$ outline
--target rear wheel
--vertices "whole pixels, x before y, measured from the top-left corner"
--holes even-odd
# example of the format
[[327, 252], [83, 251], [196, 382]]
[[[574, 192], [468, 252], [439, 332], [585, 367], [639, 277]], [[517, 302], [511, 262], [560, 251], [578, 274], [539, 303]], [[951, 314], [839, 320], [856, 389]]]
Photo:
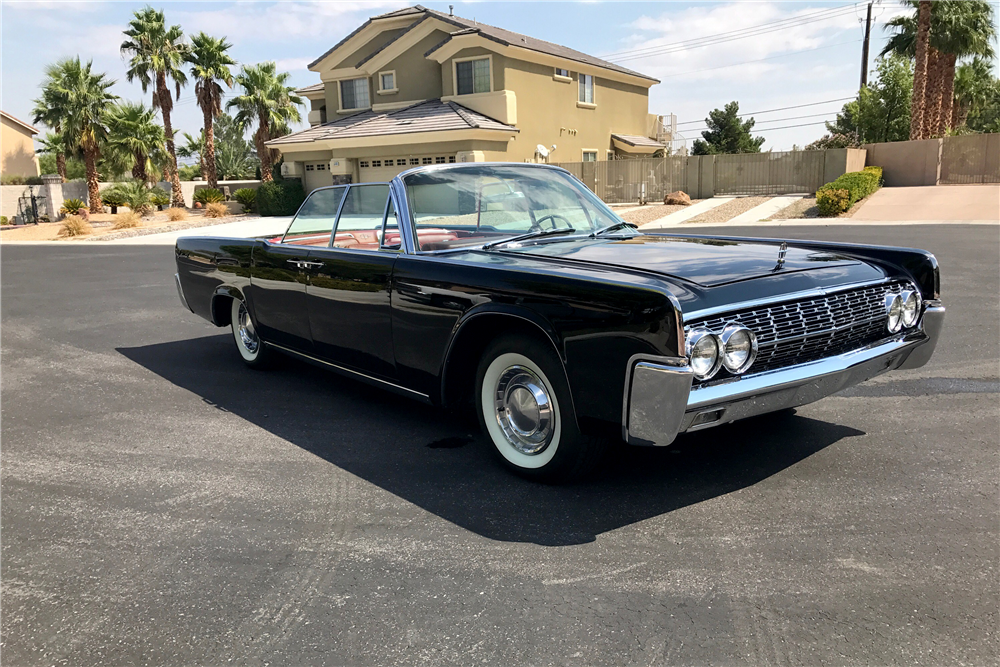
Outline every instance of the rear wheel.
[[231, 327], [237, 348], [243, 360], [251, 368], [263, 368], [269, 364], [274, 353], [262, 342], [257, 334], [256, 329], [245, 303], [241, 299], [233, 298], [231, 308]]
[[567, 481], [581, 477], [593, 469], [606, 447], [606, 440], [583, 435], [577, 425], [569, 389], [560, 360], [547, 344], [527, 336], [514, 335], [498, 338], [487, 347], [478, 368], [475, 393], [477, 413], [482, 427], [492, 443], [494, 451], [506, 466], [525, 477], [546, 481]]

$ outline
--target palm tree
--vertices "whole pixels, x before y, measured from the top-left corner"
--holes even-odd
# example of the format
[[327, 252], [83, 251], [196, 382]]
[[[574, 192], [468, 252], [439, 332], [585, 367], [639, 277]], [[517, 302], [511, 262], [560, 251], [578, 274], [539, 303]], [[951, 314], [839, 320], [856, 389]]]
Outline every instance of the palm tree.
[[971, 62], [962, 64], [957, 68], [954, 85], [954, 98], [952, 120], [952, 128], [956, 129], [964, 125], [971, 109], [980, 107], [988, 103], [994, 81], [991, 62], [977, 56]]
[[178, 99], [181, 87], [188, 81], [182, 67], [190, 50], [183, 40], [183, 33], [179, 25], [167, 27], [163, 13], [148, 6], [135, 12], [128, 28], [124, 33], [127, 38], [120, 46], [122, 54], [130, 58], [126, 75], [129, 81], [139, 80], [144, 92], [153, 87], [153, 107], [159, 109], [162, 115], [167, 151], [167, 170], [172, 186], [172, 206], [183, 207], [184, 201], [177, 170], [176, 153], [173, 138], [174, 134], [170, 116], [173, 104], [167, 80], [173, 81]]
[[80, 147], [83, 151], [88, 189], [90, 212], [97, 213], [103, 211], [99, 191], [99, 179], [97, 165], [101, 146], [108, 136], [107, 119], [107, 108], [119, 98], [108, 91], [116, 81], [107, 78], [107, 74], [92, 71], [92, 60], [84, 66], [78, 57], [60, 63], [63, 70], [63, 89], [65, 93], [66, 114], [62, 122], [63, 131], [72, 145]]
[[120, 171], [130, 170], [134, 178], [145, 183], [149, 183], [151, 174], [155, 169], [152, 155], [164, 149], [165, 139], [163, 127], [156, 123], [155, 111], [139, 102], [124, 102], [113, 106], [108, 110], [107, 123], [109, 132], [106, 159]]
[[233, 46], [223, 38], [214, 38], [202, 32], [192, 38], [192, 50], [189, 59], [192, 75], [196, 81], [195, 88], [196, 99], [204, 115], [204, 150], [201, 154], [203, 179], [207, 170], [207, 180], [211, 188], [217, 188], [218, 180], [217, 176], [214, 135], [214, 119], [222, 113], [222, 100], [224, 93], [219, 81], [231, 88], [233, 84], [233, 77], [229, 67], [237, 63], [226, 52]]
[[185, 142], [177, 148], [177, 153], [180, 157], [188, 159], [197, 157], [199, 161], [199, 167], [201, 180], [206, 180], [206, 150], [205, 131], [201, 130], [197, 138], [186, 132], [182, 132]]
[[286, 132], [291, 123], [302, 121], [298, 106], [304, 106], [302, 98], [294, 94], [294, 89], [286, 85], [289, 73], [277, 73], [275, 62], [264, 62], [256, 65], [244, 66], [234, 79], [243, 91], [227, 103], [227, 109], [236, 109], [235, 121], [245, 128], [257, 126], [254, 138], [261, 169], [261, 179], [266, 182], [272, 181], [272, 157], [266, 142], [281, 132]]
[[[32, 113], [34, 123], [41, 123], [53, 130], [56, 136], [62, 136], [62, 129], [67, 112], [66, 106], [67, 102], [65, 86], [65, 76], [70, 60], [62, 60], [45, 68], [45, 78], [41, 86], [42, 94], [38, 99], [34, 100], [35, 106]], [[67, 181], [66, 168], [66, 153], [71, 151], [65, 143], [61, 148], [54, 144], [45, 152], [53, 152], [56, 157], [57, 172], [63, 182]]]
[[986, 0], [950, 0], [942, 3], [933, 26], [941, 53], [941, 69], [940, 112], [936, 125], [933, 130], [935, 134], [942, 135], [952, 127], [952, 108], [954, 96], [954, 84], [957, 63], [960, 58], [977, 57], [993, 60], [996, 56], [992, 44], [997, 35], [991, 3]]
[[926, 112], [925, 105], [926, 86], [928, 71], [928, 57], [931, 20], [931, 0], [919, 0], [914, 51], [915, 60], [913, 89], [911, 100], [911, 112], [910, 141], [924, 138], [922, 131], [924, 118]]

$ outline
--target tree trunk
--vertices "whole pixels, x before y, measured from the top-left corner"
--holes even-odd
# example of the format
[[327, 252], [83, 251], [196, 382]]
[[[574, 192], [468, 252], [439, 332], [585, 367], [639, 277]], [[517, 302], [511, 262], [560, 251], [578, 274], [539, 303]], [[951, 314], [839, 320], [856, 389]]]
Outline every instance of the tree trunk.
[[146, 183], [148, 182], [148, 176], [146, 170], [146, 156], [139, 151], [135, 151], [134, 158], [135, 162], [132, 171], [133, 178], [141, 182]]
[[925, 113], [925, 94], [928, 69], [928, 53], [931, 11], [931, 0], [920, 0], [918, 12], [918, 26], [915, 49], [915, 60], [914, 79], [911, 102], [911, 113], [910, 140], [923, 139], [923, 121]]
[[57, 172], [60, 177], [62, 183], [66, 183], [68, 179], [67, 180], [66, 165], [66, 161], [65, 154], [61, 152], [56, 152], [56, 160]]
[[161, 74], [158, 78], [158, 92], [159, 104], [163, 121], [167, 152], [167, 173], [172, 186], [171, 203], [173, 207], [184, 208], [186, 207], [180, 185], [170, 112], [171, 104], [170, 92], [166, 84], [165, 77]]
[[217, 189], [218, 183], [214, 139], [214, 115], [213, 110], [210, 105], [208, 109], [203, 109], [205, 139], [202, 156], [203, 172], [207, 172], [207, 179], [210, 188]]
[[942, 65], [945, 57], [933, 47], [930, 46], [928, 56], [928, 72], [927, 85], [924, 97], [924, 115], [922, 125], [922, 138], [926, 139], [935, 136], [937, 132], [941, 110], [941, 90], [943, 83]]
[[942, 79], [941, 104], [941, 113], [939, 119], [939, 129], [938, 134], [944, 136], [948, 131], [954, 127], [953, 122], [954, 94], [954, 81], [956, 68], [957, 56], [949, 53], [940, 55], [944, 63]]
[[259, 127], [255, 135], [255, 142], [260, 162], [261, 172], [261, 180], [265, 183], [273, 181], [270, 150], [265, 144], [269, 136], [269, 129], [266, 118], [260, 118], [259, 123]]
[[85, 148], [84, 153], [86, 174], [86, 178], [88, 186], [89, 208], [90, 213], [97, 214], [103, 212], [103, 205], [100, 197], [99, 182], [99, 177], [97, 167], [97, 152], [96, 148]]

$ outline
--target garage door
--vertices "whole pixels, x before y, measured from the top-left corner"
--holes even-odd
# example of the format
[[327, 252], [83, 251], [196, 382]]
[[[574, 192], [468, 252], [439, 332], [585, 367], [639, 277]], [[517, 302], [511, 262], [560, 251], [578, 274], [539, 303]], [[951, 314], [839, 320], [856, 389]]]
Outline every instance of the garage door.
[[403, 171], [420, 165], [453, 163], [457, 160], [455, 154], [449, 155], [419, 155], [393, 158], [363, 159], [359, 160], [359, 169], [362, 182], [382, 182], [391, 180], [394, 176]]
[[322, 162], [307, 162], [304, 166], [304, 175], [305, 173], [304, 186], [307, 193], [317, 188], [332, 185], [333, 181], [329, 168], [329, 164], [326, 160]]

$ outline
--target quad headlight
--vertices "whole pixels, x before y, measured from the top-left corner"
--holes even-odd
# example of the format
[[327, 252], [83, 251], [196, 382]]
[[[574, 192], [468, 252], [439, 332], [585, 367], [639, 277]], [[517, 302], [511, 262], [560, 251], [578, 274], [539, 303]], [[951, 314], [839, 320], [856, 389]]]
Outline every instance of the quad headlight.
[[902, 311], [901, 318], [903, 327], [912, 327], [918, 322], [922, 304], [922, 300], [918, 291], [904, 291], [901, 296], [902, 304]]
[[685, 344], [689, 364], [696, 378], [700, 380], [708, 379], [715, 375], [721, 365], [721, 352], [722, 348], [720, 338], [709, 330], [700, 328], [688, 332]]
[[723, 364], [728, 371], [734, 374], [741, 374], [752, 365], [757, 353], [756, 336], [751, 330], [740, 324], [731, 322], [726, 325], [720, 337], [722, 349], [722, 358]]
[[902, 296], [897, 293], [887, 293], [885, 299], [887, 318], [887, 328], [890, 333], [896, 333], [900, 331], [903, 325], [902, 316]]

